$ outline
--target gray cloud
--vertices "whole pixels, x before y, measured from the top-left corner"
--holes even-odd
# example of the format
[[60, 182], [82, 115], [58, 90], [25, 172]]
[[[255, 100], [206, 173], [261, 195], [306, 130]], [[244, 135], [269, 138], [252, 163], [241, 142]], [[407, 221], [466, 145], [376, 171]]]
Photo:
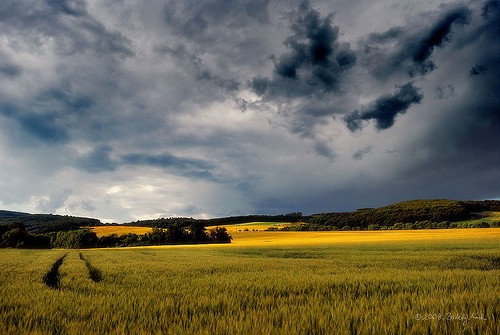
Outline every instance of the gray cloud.
[[36, 140], [48, 143], [57, 144], [64, 143], [68, 141], [70, 137], [58, 114], [53, 112], [32, 113], [19, 109], [18, 107], [6, 104], [8, 105], [0, 105], [0, 114], [14, 121], [18, 127], [30, 137]]
[[455, 90], [453, 86], [449, 84], [445, 86], [441, 85], [437, 86], [434, 93], [434, 97], [438, 99], [448, 99], [456, 96]]
[[405, 31], [404, 27], [398, 26], [397, 27], [393, 27], [384, 32], [380, 33], [381, 32], [374, 32], [367, 35], [367, 41], [373, 43], [382, 44], [391, 42], [400, 38], [404, 35]]
[[116, 170], [118, 164], [111, 156], [113, 149], [110, 145], [102, 145], [95, 148], [90, 152], [77, 159], [76, 164], [77, 167], [83, 170], [91, 173], [108, 171], [112, 171]]
[[333, 17], [329, 15], [322, 18], [320, 13], [316, 10], [311, 8], [308, 2], [303, 2], [298, 11], [294, 15], [294, 19], [291, 28], [293, 34], [284, 41], [284, 45], [290, 50], [286, 53], [281, 55], [275, 62], [275, 74], [272, 79], [257, 77], [252, 80], [250, 84], [253, 90], [260, 95], [286, 95], [297, 96], [306, 95], [316, 92], [338, 90], [343, 73], [350, 69], [356, 62], [356, 55], [348, 43], [339, 42], [339, 28], [332, 23]]
[[192, 70], [196, 79], [202, 81], [209, 81], [225, 91], [231, 92], [232, 91], [237, 91], [240, 87], [240, 83], [233, 79], [223, 78], [217, 74], [214, 73], [204, 65], [202, 60], [194, 54], [191, 54], [184, 45], [180, 45], [175, 48], [171, 48], [167, 46], [158, 49], [159, 52], [170, 55], [186, 68]]
[[[62, 55], [72, 55], [89, 49], [103, 55], [108, 54], [124, 57], [132, 56], [133, 54], [129, 40], [119, 33], [110, 31], [100, 22], [87, 12], [85, 1], [59, 0], [46, 0], [34, 4], [28, 1], [9, 2], [0, 8], [0, 25], [5, 32], [14, 32], [15, 30], [36, 32], [32, 34], [21, 34], [17, 36], [25, 42], [25, 47], [29, 48], [34, 46], [41, 47], [44, 42], [43, 37], [54, 37], [55, 51]], [[68, 20], [64, 17], [71, 15], [72, 19]]]
[[36, 206], [36, 210], [42, 213], [54, 213], [58, 209], [64, 206], [65, 203], [73, 191], [70, 189], [65, 189], [60, 191], [55, 192], [47, 198], [39, 200]]
[[22, 73], [22, 71], [21, 67], [12, 62], [7, 56], [1, 53], [0, 54], [0, 75], [1, 75], [14, 78], [18, 76]]
[[446, 42], [450, 40], [451, 31], [453, 26], [469, 24], [471, 13], [470, 9], [466, 7], [459, 7], [445, 13], [417, 43], [414, 47], [416, 48], [410, 51], [415, 66], [410, 71], [410, 75], [421, 74], [425, 74], [435, 69], [435, 64], [428, 60], [434, 49], [441, 46]]
[[76, 16], [81, 16], [87, 14], [85, 1], [65, 0], [47, 0], [47, 4], [56, 10], [61, 12], [67, 15]]
[[470, 76], [480, 75], [481, 74], [486, 71], [486, 68], [479, 64], [476, 64], [471, 68], [469, 72]]
[[364, 156], [365, 156], [371, 153], [372, 149], [371, 145], [366, 147], [358, 150], [353, 154], [352, 158], [356, 160], [362, 160]]
[[500, 69], [498, 64], [500, 24], [498, 1], [452, 1], [445, 5], [433, 2], [416, 2], [402, 6], [398, 0], [376, 2], [330, 1], [222, 1], [98, 1], [50, 0], [38, 1], [0, 1], [0, 154], [10, 159], [1, 160], [0, 205], [23, 211], [55, 211], [59, 213], [98, 216], [107, 220], [122, 221], [161, 215], [187, 215], [212, 216], [299, 211], [306, 213], [367, 207], [418, 197], [480, 198], [498, 196], [500, 125], [498, 101]]
[[491, 13], [496, 13], [496, 15], [498, 15], [498, 11], [500, 7], [500, 2], [497, 0], [489, 0], [487, 1], [486, 1], [482, 9], [482, 11], [481, 15], [484, 17], [489, 17]]
[[143, 165], [161, 168], [179, 175], [198, 178], [209, 179], [214, 178], [211, 172], [214, 168], [212, 164], [206, 161], [198, 159], [178, 157], [174, 155], [166, 153], [153, 155], [149, 154], [135, 153], [125, 155], [121, 158], [123, 163], [133, 165]]
[[367, 66], [372, 68], [373, 73], [380, 79], [386, 79], [395, 73], [404, 71], [412, 77], [419, 76], [423, 76], [428, 74], [436, 69], [436, 64], [432, 61], [431, 57], [436, 48], [443, 48], [452, 38], [453, 32], [464, 26], [468, 25], [471, 20], [471, 11], [468, 7], [462, 6], [452, 6], [449, 8], [445, 7], [445, 11], [438, 16], [428, 27], [424, 24], [405, 27], [398, 26], [392, 27], [385, 31], [368, 34], [363, 43], [365, 62]]
[[411, 106], [415, 104], [419, 104], [422, 100], [423, 96], [415, 86], [410, 82], [400, 87], [398, 91], [391, 95], [386, 95], [382, 96], [373, 102], [369, 107], [359, 111], [358, 110], [344, 117], [347, 127], [352, 131], [359, 130], [363, 125], [363, 121], [375, 120], [377, 129], [380, 130], [387, 129], [393, 125], [397, 116], [406, 113]]
[[270, 0], [242, 1], [233, 1], [229, 2], [221, 0], [215, 0], [204, 2], [194, 1], [170, 2], [166, 4], [163, 11], [165, 23], [181, 36], [201, 42], [206, 44], [210, 40], [217, 39], [217, 32], [230, 28], [240, 27], [247, 24], [250, 20], [261, 24], [268, 22], [268, 15], [267, 8]]

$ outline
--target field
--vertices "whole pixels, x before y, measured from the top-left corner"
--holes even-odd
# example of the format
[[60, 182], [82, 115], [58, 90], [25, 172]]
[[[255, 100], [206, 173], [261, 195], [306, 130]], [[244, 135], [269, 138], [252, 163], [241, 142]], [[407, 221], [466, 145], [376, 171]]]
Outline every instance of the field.
[[[277, 228], [281, 228], [291, 223], [275, 222], [251, 222], [249, 223], [234, 224], [228, 225], [223, 225], [233, 237], [237, 235], [247, 238], [252, 239], [257, 236], [251, 233], [258, 231], [264, 231], [268, 228], [272, 227]], [[116, 225], [104, 225], [102, 226], [94, 226], [88, 227], [99, 237], [112, 234], [123, 235], [130, 233], [139, 235], [147, 233], [151, 231], [151, 228], [134, 226]], [[459, 222], [457, 223], [462, 223], [466, 222], [471, 224], [475, 223], [486, 222], [492, 224], [500, 222], [500, 212], [482, 212], [484, 213], [479, 213], [485, 217], [478, 219]], [[214, 228], [216, 226], [210, 226], [206, 229]], [[271, 236], [275, 236], [273, 233]]]
[[[102, 226], [93, 226], [89, 227], [91, 231], [95, 232], [97, 235], [99, 237], [112, 234], [123, 235], [130, 233], [139, 235], [144, 234], [150, 232], [153, 228], [145, 227], [132, 226], [120, 225], [104, 225]], [[225, 225], [228, 231], [231, 235], [235, 235], [239, 232], [258, 231], [264, 230], [270, 227], [275, 227], [279, 228], [284, 226], [284, 223], [260, 222], [254, 222], [250, 223], [246, 223], [230, 225]], [[207, 229], [215, 228], [215, 226], [208, 226]]]
[[145, 234], [151, 232], [152, 228], [146, 227], [127, 226], [115, 225], [104, 225], [102, 226], [95, 226], [89, 227], [92, 232], [95, 232], [98, 237], [114, 234], [121, 235], [129, 234], [130, 233], [140, 235]]
[[[342, 232], [289, 232], [237, 231], [232, 244], [80, 250], [30, 250], [0, 249], [0, 334], [305, 334], [500, 334], [500, 228], [404, 231]], [[54, 273], [54, 285], [47, 285], [48, 273]]]

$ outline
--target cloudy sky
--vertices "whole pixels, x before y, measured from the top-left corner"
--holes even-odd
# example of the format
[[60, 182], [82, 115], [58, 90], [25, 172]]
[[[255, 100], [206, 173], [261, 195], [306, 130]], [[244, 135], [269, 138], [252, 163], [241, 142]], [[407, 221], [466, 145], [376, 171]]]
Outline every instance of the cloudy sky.
[[88, 216], [107, 221], [124, 222], [140, 219], [175, 216], [210, 217], [251, 214], [277, 214], [300, 211], [306, 214], [379, 206], [415, 198], [485, 199], [500, 198], [500, 2], [495, 0], [447, 1], [353, 0], [237, 0], [149, 0], [5, 0], [0, 5], [0, 209]]

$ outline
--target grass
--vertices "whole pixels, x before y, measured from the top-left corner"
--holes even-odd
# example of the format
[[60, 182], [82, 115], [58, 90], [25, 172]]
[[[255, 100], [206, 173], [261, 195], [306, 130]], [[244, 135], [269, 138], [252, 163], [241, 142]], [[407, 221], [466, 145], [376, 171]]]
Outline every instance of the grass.
[[[0, 249], [0, 334], [416, 334], [500, 334], [500, 328], [500, 242], [500, 228], [484, 229], [376, 232], [287, 232], [251, 232], [235, 236], [232, 245], [167, 246], [143, 248], [78, 250], [30, 250]], [[68, 252], [59, 268], [60, 284], [58, 291], [48, 288], [42, 279], [56, 261]], [[101, 279], [98, 283], [90, 279], [87, 263], [100, 272]], [[248, 241], [252, 234], [257, 241]]]

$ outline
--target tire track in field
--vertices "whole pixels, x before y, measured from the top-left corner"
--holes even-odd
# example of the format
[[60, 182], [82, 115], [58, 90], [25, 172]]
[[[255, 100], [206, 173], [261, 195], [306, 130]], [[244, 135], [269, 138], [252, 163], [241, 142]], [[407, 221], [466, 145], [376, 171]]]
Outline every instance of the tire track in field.
[[55, 261], [50, 270], [44, 275], [43, 280], [46, 285], [50, 288], [55, 289], [59, 289], [60, 287], [60, 280], [61, 276], [59, 273], [59, 269], [68, 253], [67, 253]]
[[80, 252], [79, 255], [80, 258], [85, 264], [86, 265], [89, 276], [90, 279], [95, 283], [97, 283], [101, 281], [102, 279], [102, 275], [100, 270], [92, 265], [88, 259]]

